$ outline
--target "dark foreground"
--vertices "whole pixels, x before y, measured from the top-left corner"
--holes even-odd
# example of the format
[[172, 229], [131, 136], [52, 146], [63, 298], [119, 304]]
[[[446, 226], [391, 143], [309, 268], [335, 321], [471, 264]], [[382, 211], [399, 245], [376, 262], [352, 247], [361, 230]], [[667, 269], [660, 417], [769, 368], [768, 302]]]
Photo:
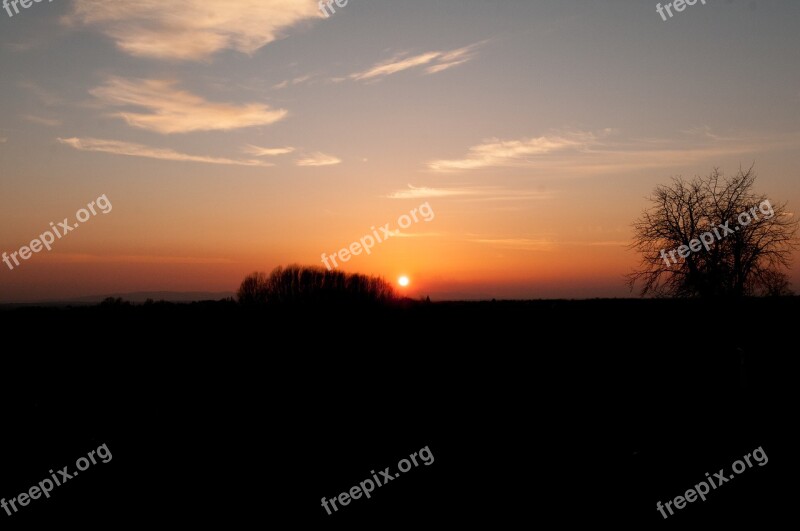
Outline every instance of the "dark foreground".
[[[797, 492], [797, 329], [800, 299], [711, 304], [680, 301], [554, 301], [412, 305], [393, 309], [250, 312], [230, 303], [0, 311], [4, 333], [0, 443], [0, 496], [7, 502], [67, 466], [71, 475], [79, 458], [105, 444], [113, 459], [96, 464], [9, 515], [0, 508], [0, 525], [11, 529], [77, 523], [91, 529], [136, 524], [251, 526], [363, 528], [475, 524], [500, 529], [554, 521], [556, 526], [599, 523], [642, 529], [727, 524], [770, 526], [777, 520], [791, 519]], [[365, 497], [360, 494], [328, 515], [320, 500], [338, 497], [388, 468], [396, 476], [399, 461], [426, 447], [434, 461], [418, 464]], [[674, 499], [721, 470], [730, 477], [732, 464], [760, 447], [769, 460], [763, 465], [750, 456], [751, 467], [680, 510]], [[664, 520], [655, 505], [672, 501], [675, 514]]]

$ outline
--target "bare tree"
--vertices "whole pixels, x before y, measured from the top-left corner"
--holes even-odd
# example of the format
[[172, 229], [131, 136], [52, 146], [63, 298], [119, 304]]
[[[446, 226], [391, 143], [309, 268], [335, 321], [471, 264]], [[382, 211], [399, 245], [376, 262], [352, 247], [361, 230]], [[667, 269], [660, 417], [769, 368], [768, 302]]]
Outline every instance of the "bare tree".
[[259, 272], [254, 272], [246, 277], [242, 282], [237, 293], [237, 297], [240, 303], [244, 305], [264, 305], [267, 301], [267, 296], [269, 280], [265, 273]]
[[734, 177], [728, 179], [717, 168], [706, 178], [697, 177], [690, 181], [675, 177], [670, 186], [658, 186], [650, 199], [651, 205], [634, 224], [634, 241], [630, 247], [643, 255], [638, 269], [626, 276], [632, 291], [638, 281], [642, 295], [689, 297], [711, 297], [774, 294], [776, 290], [785, 293], [788, 289], [787, 276], [781, 271], [789, 267], [792, 253], [797, 247], [798, 222], [786, 210], [786, 204], [773, 205], [765, 196], [757, 194], [752, 190], [756, 177], [752, 167], [746, 170], [740, 169]]
[[790, 296], [795, 295], [790, 288], [790, 283], [787, 275], [781, 271], [767, 270], [762, 272], [757, 280], [755, 290], [762, 295], [771, 297]]

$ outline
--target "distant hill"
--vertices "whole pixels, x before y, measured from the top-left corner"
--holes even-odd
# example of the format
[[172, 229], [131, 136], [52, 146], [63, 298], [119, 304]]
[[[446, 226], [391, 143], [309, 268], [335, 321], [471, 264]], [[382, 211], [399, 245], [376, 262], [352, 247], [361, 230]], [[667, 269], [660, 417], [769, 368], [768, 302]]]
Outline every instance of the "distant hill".
[[149, 299], [156, 301], [162, 300], [170, 302], [190, 302], [206, 300], [218, 300], [230, 297], [235, 297], [235, 292], [181, 292], [160, 291], [156, 292], [140, 292], [113, 294], [98, 296], [91, 296], [75, 299], [76, 302], [93, 303], [100, 302], [109, 297], [119, 298], [136, 303], [142, 303]]
[[208, 300], [218, 300], [236, 296], [234, 292], [180, 292], [158, 291], [156, 292], [142, 292], [120, 293], [79, 297], [69, 299], [57, 300], [47, 300], [34, 303], [6, 304], [0, 305], [4, 307], [35, 306], [61, 306], [72, 305], [77, 306], [98, 304], [108, 297], [121, 298], [126, 301], [137, 303], [143, 303], [148, 299], [178, 303], [185, 303]]

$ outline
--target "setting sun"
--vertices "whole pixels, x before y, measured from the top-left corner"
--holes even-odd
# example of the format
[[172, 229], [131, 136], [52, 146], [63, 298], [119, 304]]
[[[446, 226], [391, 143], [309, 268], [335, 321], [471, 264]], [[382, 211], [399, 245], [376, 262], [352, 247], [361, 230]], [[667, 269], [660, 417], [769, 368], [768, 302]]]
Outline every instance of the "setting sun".
[[403, 287], [405, 287], [409, 285], [410, 281], [408, 277], [406, 276], [401, 276], [398, 280], [399, 285]]

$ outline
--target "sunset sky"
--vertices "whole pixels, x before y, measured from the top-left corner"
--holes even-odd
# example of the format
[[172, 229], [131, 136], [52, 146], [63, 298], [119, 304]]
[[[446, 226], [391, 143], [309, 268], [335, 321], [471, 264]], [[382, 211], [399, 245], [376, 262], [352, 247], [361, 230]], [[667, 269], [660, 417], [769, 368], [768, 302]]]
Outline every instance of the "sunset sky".
[[[795, 0], [707, 0], [662, 21], [652, 0], [351, 0], [326, 19], [315, 0], [58, 0], [0, 14], [0, 252], [13, 253], [48, 229], [104, 194], [114, 209], [96, 216], [12, 270], [0, 262], [0, 302], [22, 302], [139, 291], [235, 291], [245, 274], [292, 263], [322, 266], [321, 255], [338, 251], [427, 202], [435, 215], [344, 264], [343, 270], [411, 280], [402, 293], [436, 299], [630, 297], [623, 278], [639, 260], [629, 249], [633, 223], [654, 187], [676, 176], [706, 175], [716, 166], [729, 174], [755, 163], [758, 191], [796, 211], [800, 203], [800, 3]], [[800, 286], [800, 263], [796, 260], [790, 275], [796, 291]]]

